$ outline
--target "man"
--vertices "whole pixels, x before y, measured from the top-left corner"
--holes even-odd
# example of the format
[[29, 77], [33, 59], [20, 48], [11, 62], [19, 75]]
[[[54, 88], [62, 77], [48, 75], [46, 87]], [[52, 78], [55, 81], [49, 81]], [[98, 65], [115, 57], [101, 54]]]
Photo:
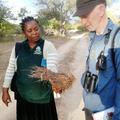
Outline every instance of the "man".
[[[83, 95], [85, 107], [84, 109], [86, 114], [86, 120], [120, 120], [120, 94], [119, 96], [120, 90], [120, 32], [116, 30], [118, 30], [118, 26], [116, 25], [107, 17], [106, 12], [106, 1], [104, 0], [77, 0], [76, 7], [77, 5], [77, 10], [74, 16], [78, 16], [81, 18], [81, 22], [84, 27], [90, 32], [90, 42], [87, 59], [86, 62], [86, 70], [81, 79], [84, 90], [84, 94]], [[113, 44], [113, 38], [114, 40], [114, 45]], [[112, 50], [112, 46], [115, 46], [114, 47]]]

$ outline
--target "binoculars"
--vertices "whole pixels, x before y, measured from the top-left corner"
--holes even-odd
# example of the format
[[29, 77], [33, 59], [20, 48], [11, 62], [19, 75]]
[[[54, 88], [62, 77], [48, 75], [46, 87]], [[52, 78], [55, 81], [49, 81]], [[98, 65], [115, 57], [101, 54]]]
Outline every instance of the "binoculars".
[[86, 71], [83, 76], [82, 78], [84, 82], [83, 83], [83, 88], [88, 92], [92, 92], [92, 94], [95, 90], [98, 77], [97, 75], [90, 73], [92, 72]]

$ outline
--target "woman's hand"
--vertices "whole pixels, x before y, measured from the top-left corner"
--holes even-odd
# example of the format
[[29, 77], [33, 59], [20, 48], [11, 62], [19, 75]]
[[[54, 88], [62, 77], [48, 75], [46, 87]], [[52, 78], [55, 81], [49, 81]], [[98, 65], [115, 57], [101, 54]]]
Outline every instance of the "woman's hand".
[[2, 93], [2, 100], [7, 107], [8, 105], [11, 101], [11, 99], [9, 93], [9, 88], [3, 88]]

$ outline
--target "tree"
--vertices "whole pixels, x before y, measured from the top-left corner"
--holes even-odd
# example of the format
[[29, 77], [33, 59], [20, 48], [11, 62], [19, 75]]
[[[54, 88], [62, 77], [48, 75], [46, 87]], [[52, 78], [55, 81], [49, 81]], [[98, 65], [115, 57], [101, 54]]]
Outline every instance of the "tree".
[[26, 9], [27, 8], [21, 8], [19, 14], [18, 12], [18, 17], [20, 17], [22, 19], [25, 17], [28, 12]]
[[70, 17], [73, 13], [75, 9], [75, 0], [58, 0], [60, 1], [56, 0], [38, 0], [38, 4], [36, 5], [38, 5], [40, 9], [38, 15], [38, 21], [40, 21], [40, 24], [44, 26], [44, 28], [52, 29], [56, 29], [57, 31], [61, 31], [62, 28], [62, 30], [65, 29], [65, 26], [68, 21], [69, 21]]
[[9, 8], [5, 7], [3, 2], [0, 0], [0, 21], [1, 23], [3, 19], [4, 20], [8, 18], [12, 18], [11, 19], [13, 18], [13, 14], [11, 12]]
[[56, 20], [60, 20], [61, 22], [69, 20], [70, 15], [74, 13], [73, 12], [75, 8], [75, 0], [58, 0], [60, 1], [56, 0], [49, 0], [43, 1], [45, 0], [38, 0], [38, 3], [41, 8], [41, 5], [43, 9], [40, 9], [39, 15], [47, 16], [46, 17], [47, 19], [51, 19], [55, 18]]
[[109, 6], [112, 2], [112, 0], [107, 0], [107, 5]]
[[0, 37], [4, 36], [5, 35], [4, 31], [6, 30], [6, 24], [5, 23], [7, 22], [5, 22], [7, 18], [12, 18], [13, 15], [11, 13], [9, 9], [10, 8], [8, 8], [3, 5], [4, 3], [0, 0]]

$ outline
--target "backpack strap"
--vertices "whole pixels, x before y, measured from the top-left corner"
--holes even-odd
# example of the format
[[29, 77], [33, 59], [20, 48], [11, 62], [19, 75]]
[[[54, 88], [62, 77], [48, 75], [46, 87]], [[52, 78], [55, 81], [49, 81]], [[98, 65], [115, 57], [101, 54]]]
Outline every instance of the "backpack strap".
[[[14, 98], [17, 99], [18, 98], [18, 94], [16, 86], [16, 72], [15, 72], [11, 82], [10, 88], [12, 92], [13, 90], [14, 94]], [[22, 46], [22, 43], [21, 42], [17, 42], [15, 45], [15, 59], [17, 57]]]
[[119, 26], [116, 30], [112, 39], [111, 46], [111, 54], [113, 65], [116, 72], [117, 70], [115, 62], [115, 40], [116, 36], [120, 29], [120, 28]]
[[22, 43], [21, 42], [17, 42], [15, 45], [15, 59], [17, 57], [22, 46]]

